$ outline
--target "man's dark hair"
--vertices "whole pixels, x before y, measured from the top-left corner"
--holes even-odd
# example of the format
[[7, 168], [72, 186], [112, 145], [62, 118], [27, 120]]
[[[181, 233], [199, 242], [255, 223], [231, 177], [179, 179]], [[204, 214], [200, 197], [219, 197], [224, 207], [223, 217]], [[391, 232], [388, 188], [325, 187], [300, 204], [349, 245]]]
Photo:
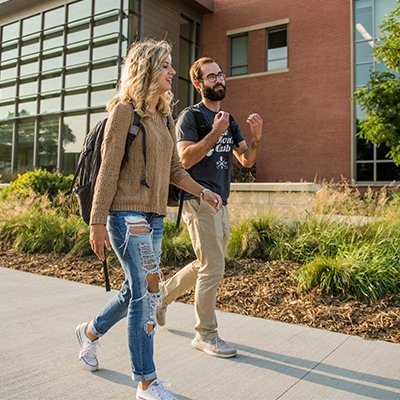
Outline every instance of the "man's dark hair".
[[194, 82], [199, 80], [202, 79], [202, 74], [201, 70], [202, 66], [206, 64], [215, 63], [219, 65], [215, 60], [209, 57], [202, 57], [197, 60], [193, 64], [190, 69], [190, 75], [191, 81], [194, 85]]

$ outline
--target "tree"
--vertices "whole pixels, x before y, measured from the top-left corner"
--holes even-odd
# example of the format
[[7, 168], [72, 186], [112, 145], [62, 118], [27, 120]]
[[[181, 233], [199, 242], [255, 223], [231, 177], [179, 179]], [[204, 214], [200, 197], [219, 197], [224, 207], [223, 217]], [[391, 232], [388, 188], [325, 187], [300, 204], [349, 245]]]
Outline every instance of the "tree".
[[382, 72], [375, 72], [371, 74], [370, 79], [364, 87], [355, 92], [355, 99], [367, 116], [366, 120], [358, 121], [359, 125], [358, 136], [378, 146], [385, 145], [390, 149], [386, 156], [392, 159], [398, 167], [400, 163], [400, 47], [400, 0], [398, 0], [398, 5], [385, 19], [380, 28], [382, 35], [378, 43], [374, 46], [373, 55], [377, 61], [385, 62], [388, 71]]

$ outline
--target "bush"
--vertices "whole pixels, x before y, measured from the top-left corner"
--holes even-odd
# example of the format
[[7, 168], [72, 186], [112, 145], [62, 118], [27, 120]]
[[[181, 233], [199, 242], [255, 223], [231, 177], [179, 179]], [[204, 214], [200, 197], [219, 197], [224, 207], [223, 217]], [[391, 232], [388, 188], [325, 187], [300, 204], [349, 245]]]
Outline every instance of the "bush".
[[60, 173], [47, 171], [40, 169], [34, 170], [23, 174], [19, 174], [17, 179], [10, 183], [10, 186], [0, 191], [0, 199], [5, 199], [11, 194], [15, 193], [24, 198], [28, 197], [31, 192], [40, 195], [46, 195], [50, 201], [54, 201], [57, 196], [61, 193], [65, 193], [69, 190], [73, 177], [73, 175], [65, 176]]

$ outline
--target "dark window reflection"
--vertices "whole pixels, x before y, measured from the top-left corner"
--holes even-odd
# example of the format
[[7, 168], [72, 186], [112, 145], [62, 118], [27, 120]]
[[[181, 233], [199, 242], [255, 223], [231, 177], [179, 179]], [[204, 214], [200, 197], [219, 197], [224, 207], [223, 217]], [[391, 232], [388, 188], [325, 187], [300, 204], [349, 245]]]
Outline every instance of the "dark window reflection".
[[358, 182], [363, 181], [373, 181], [373, 163], [357, 163], [356, 166], [356, 179]]
[[11, 166], [12, 144], [12, 138], [13, 124], [5, 122], [5, 123], [0, 124], [0, 174], [7, 173], [11, 172]]
[[17, 124], [17, 172], [24, 172], [33, 168], [33, 159], [34, 137], [34, 120], [30, 120], [26, 121], [22, 121]]
[[377, 148], [377, 160], [383, 160], [388, 159], [387, 154], [388, 154], [390, 150], [389, 147], [385, 146], [386, 145], [382, 145], [378, 147]]
[[62, 156], [63, 172], [66, 174], [74, 173], [76, 168], [77, 162], [83, 143], [86, 132], [87, 120], [86, 114], [82, 115], [65, 117], [62, 127]]
[[55, 170], [57, 166], [58, 133], [58, 116], [54, 116], [56, 117], [52, 117], [40, 120], [39, 124], [38, 141], [38, 166], [44, 169], [51, 171]]
[[380, 181], [387, 181], [400, 180], [400, 168], [395, 166], [396, 165], [392, 162], [387, 162], [383, 163], [377, 162], [376, 166], [377, 168], [377, 180]]
[[373, 145], [365, 140], [358, 137], [357, 136], [356, 143], [357, 160], [365, 160], [363, 161], [369, 160], [373, 160]]

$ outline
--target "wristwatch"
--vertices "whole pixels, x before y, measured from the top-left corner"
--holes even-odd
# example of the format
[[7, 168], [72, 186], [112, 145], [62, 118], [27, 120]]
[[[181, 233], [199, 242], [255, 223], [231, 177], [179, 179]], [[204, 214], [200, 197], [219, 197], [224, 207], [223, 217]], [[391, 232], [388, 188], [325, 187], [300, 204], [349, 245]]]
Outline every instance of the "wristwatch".
[[211, 192], [211, 190], [207, 188], [203, 188], [200, 193], [200, 197], [203, 201], [204, 199], [204, 194], [207, 192]]

